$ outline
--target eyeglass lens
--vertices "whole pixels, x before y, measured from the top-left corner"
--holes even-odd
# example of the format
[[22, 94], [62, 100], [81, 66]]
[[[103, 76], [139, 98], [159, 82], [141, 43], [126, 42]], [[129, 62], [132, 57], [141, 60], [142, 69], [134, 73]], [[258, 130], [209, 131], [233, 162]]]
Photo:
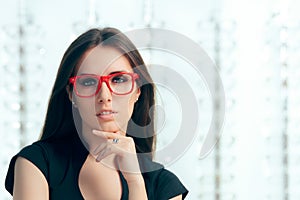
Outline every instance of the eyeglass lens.
[[[96, 94], [100, 88], [99, 88], [98, 89], [99, 83], [101, 88], [102, 84], [99, 80], [100, 78], [101, 77], [90, 75], [83, 75], [76, 78], [76, 87], [77, 93], [81, 96], [91, 96]], [[105, 81], [108, 87], [111, 91], [112, 92], [116, 94], [124, 94], [128, 93], [132, 90], [133, 84], [133, 80], [131, 75], [127, 74], [115, 74], [117, 75], [110, 76], [108, 80], [106, 81]]]

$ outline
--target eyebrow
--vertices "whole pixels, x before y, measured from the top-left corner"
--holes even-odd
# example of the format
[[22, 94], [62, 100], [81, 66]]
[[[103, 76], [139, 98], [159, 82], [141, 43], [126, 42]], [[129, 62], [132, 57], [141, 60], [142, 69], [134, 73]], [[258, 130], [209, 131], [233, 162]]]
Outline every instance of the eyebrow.
[[[122, 71], [114, 71], [109, 73], [108, 75], [114, 74], [124, 72], [130, 73], [129, 72], [124, 70]], [[97, 74], [85, 73], [81, 73], [78, 75], [94, 75], [99, 76]]]
[[109, 75], [123, 72], [129, 72], [127, 71], [123, 71], [125, 70], [121, 71], [114, 71], [110, 73], [109, 74]]

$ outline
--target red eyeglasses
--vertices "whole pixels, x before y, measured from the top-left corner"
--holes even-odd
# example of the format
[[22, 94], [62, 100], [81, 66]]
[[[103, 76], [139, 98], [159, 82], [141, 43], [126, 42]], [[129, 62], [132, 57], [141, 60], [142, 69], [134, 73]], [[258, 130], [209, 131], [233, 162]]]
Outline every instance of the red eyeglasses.
[[120, 72], [118, 73], [114, 73], [106, 76], [90, 75], [89, 74], [76, 76], [69, 78], [69, 84], [73, 84], [76, 95], [80, 97], [90, 97], [95, 95], [100, 91], [102, 83], [105, 82], [110, 91], [111, 92], [117, 95], [126, 95], [132, 92], [134, 87], [135, 80], [139, 78], [139, 75], [135, 73]]

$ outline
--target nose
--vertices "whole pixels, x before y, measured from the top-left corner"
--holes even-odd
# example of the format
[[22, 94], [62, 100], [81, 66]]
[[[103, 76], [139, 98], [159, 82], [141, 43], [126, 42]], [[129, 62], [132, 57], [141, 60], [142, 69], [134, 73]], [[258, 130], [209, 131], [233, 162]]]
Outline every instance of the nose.
[[97, 95], [97, 102], [100, 103], [104, 103], [111, 102], [112, 98], [111, 92], [106, 83], [104, 82], [103, 81], [100, 89]]

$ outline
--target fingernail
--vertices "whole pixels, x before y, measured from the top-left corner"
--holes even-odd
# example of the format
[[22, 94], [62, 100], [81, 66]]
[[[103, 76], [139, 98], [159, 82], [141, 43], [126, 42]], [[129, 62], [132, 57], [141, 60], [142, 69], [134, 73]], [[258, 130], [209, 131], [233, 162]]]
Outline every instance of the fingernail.
[[100, 162], [101, 158], [99, 155], [96, 157], [96, 162]]
[[100, 150], [101, 149], [105, 146], [102, 146], [106, 144], [101, 143], [103, 144], [98, 145], [98, 147], [93, 150], [93, 154], [97, 154]]
[[94, 151], [93, 149], [93, 154], [97, 154], [98, 150], [98, 149], [97, 147]]
[[104, 153], [104, 151], [103, 151], [101, 152], [100, 152], [96, 158], [96, 162], [100, 162], [102, 159], [102, 157]]

